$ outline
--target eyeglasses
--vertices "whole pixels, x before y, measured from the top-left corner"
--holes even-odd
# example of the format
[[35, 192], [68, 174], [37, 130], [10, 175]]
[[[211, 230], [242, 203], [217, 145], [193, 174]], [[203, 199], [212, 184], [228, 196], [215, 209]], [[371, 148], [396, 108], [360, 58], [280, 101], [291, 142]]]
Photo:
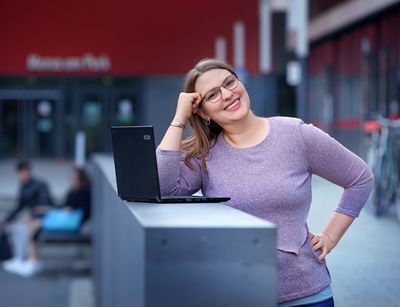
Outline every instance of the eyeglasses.
[[216, 103], [220, 100], [222, 96], [221, 87], [231, 91], [235, 89], [238, 86], [239, 82], [238, 78], [234, 75], [232, 74], [226, 78], [223, 82], [222, 85], [215, 88], [207, 92], [204, 96], [199, 105], [204, 101], [208, 101], [212, 103]]

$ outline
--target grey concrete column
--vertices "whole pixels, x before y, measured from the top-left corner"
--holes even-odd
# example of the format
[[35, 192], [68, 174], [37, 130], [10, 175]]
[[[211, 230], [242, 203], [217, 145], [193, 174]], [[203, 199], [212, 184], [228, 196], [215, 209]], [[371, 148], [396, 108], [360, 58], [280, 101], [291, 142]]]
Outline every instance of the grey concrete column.
[[296, 96], [297, 98], [296, 103], [297, 117], [307, 121], [307, 77], [307, 60], [304, 56], [303, 58], [298, 58], [298, 61], [300, 65], [301, 69], [301, 80], [300, 84], [296, 87]]

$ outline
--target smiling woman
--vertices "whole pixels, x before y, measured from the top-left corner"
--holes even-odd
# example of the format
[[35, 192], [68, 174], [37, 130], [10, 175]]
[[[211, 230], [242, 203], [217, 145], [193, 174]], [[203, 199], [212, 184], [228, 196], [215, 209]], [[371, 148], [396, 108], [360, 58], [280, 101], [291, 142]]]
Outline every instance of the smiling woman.
[[[373, 176], [367, 165], [362, 160], [324, 132], [296, 118], [280, 117], [261, 118], [251, 112], [249, 95], [233, 69], [225, 63], [212, 59], [201, 61], [187, 74], [183, 91], [179, 96], [175, 115], [171, 124], [157, 150], [161, 190], [163, 195], [190, 195], [201, 189], [204, 194], [209, 196], [228, 195], [231, 199], [227, 205], [274, 223], [277, 227], [277, 240], [278, 302], [284, 306], [308, 305], [333, 306], [333, 298], [330, 286], [331, 279], [325, 261], [327, 254], [335, 247], [365, 203], [372, 188]], [[335, 211], [320, 234], [313, 235], [308, 229], [307, 218], [311, 203], [311, 178], [314, 173], [344, 188], [344, 191]], [[192, 135], [183, 141], [183, 129], [187, 122], [192, 126]]]

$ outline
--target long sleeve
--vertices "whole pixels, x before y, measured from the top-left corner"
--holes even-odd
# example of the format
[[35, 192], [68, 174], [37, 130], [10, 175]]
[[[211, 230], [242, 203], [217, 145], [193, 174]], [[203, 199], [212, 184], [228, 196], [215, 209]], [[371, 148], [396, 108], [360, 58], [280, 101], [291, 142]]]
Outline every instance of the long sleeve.
[[8, 215], [5, 220], [8, 223], [14, 220], [14, 219], [18, 214], [24, 207], [24, 202], [23, 204], [21, 197], [20, 199], [19, 197], [17, 206], [13, 209], [12, 210]]
[[186, 166], [182, 160], [182, 151], [176, 150], [164, 150], [157, 148], [156, 152], [161, 191], [161, 195], [191, 195], [199, 190], [202, 184], [202, 172], [199, 163], [196, 159], [191, 159], [195, 170], [192, 170]]
[[300, 127], [301, 133], [303, 137], [310, 172], [326, 179], [344, 188], [341, 198], [335, 211], [353, 217], [357, 217], [365, 203], [373, 187], [373, 174], [365, 162], [359, 157], [347, 149], [337, 141], [321, 130], [312, 125], [308, 125], [303, 123]]
[[49, 192], [47, 185], [43, 182], [39, 180], [33, 178], [29, 182], [22, 185], [19, 194], [19, 199], [17, 207], [11, 211], [6, 220], [8, 222], [12, 221], [20, 211], [24, 209], [25, 207], [30, 209], [32, 214], [35, 207], [40, 206], [53, 206], [54, 204]]
[[37, 189], [38, 197], [37, 201], [37, 205], [41, 205], [54, 206], [54, 203], [50, 195], [49, 189], [47, 185], [44, 183], [39, 183]]
[[66, 198], [64, 202], [61, 207], [70, 207], [75, 209], [74, 204], [74, 191], [72, 190], [70, 190], [67, 194]]
[[79, 209], [83, 211], [83, 219], [84, 221], [90, 218], [91, 212], [91, 193], [90, 188], [87, 187], [76, 190], [70, 190], [67, 195], [66, 200], [62, 206], [63, 207], [69, 207], [73, 209]]

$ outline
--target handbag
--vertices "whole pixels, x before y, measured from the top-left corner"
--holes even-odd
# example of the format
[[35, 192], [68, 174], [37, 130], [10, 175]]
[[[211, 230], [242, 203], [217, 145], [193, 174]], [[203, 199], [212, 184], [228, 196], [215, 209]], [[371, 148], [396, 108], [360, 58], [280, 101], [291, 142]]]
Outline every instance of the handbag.
[[8, 238], [8, 234], [4, 231], [0, 229], [0, 261], [4, 261], [9, 259], [12, 258], [12, 252], [10, 243]]
[[67, 211], [60, 209], [55, 209], [46, 213], [42, 220], [42, 229], [45, 231], [66, 231], [71, 232], [78, 231], [82, 222], [83, 214], [82, 210]]

